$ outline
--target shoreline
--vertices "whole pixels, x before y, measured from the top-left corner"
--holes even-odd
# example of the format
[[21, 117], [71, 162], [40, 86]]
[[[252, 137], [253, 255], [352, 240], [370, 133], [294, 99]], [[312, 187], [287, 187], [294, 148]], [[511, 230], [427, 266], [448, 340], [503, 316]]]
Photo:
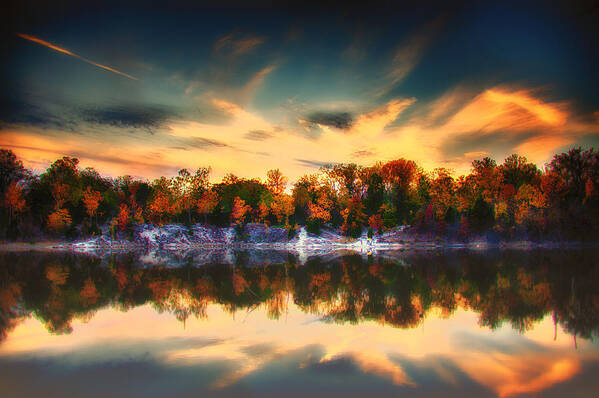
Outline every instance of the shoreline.
[[255, 250], [294, 251], [332, 251], [344, 250], [358, 253], [384, 251], [409, 250], [457, 250], [461, 249], [474, 250], [506, 250], [557, 249], [577, 249], [599, 247], [599, 242], [563, 242], [547, 241], [543, 242], [525, 241], [512, 241], [493, 243], [482, 241], [476, 241], [461, 243], [454, 243], [430, 241], [415, 241], [400, 243], [375, 243], [366, 245], [359, 241], [345, 243], [335, 242], [324, 242], [304, 244], [298, 244], [298, 242], [242, 242], [220, 243], [188, 244], [183, 245], [175, 244], [158, 245], [154, 246], [140, 245], [128, 240], [116, 241], [109, 245], [101, 246], [81, 246], [81, 242], [72, 242], [56, 240], [47, 240], [34, 242], [0, 242], [0, 252], [69, 252], [82, 254], [86, 253], [101, 252], [127, 253], [157, 251], [171, 252], [237, 250]]

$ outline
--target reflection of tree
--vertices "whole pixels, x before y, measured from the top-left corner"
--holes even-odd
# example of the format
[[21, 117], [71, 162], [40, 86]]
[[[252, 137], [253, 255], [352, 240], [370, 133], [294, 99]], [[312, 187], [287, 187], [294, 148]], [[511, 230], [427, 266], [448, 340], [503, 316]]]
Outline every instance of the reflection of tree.
[[416, 253], [404, 256], [403, 264], [392, 260], [369, 258], [353, 255], [330, 261], [315, 259], [300, 267], [292, 262], [278, 265], [247, 266], [241, 261], [234, 266], [220, 264], [174, 268], [158, 266], [147, 268], [138, 267], [132, 255], [120, 255], [101, 260], [85, 256], [7, 253], [0, 255], [0, 325], [2, 339], [22, 319], [31, 315], [41, 320], [51, 333], [70, 333], [73, 319], [88, 320], [98, 309], [108, 306], [124, 311], [149, 302], [157, 311], [170, 313], [184, 323], [189, 317], [206, 318], [207, 305], [216, 304], [232, 314], [241, 310], [249, 312], [262, 305], [271, 319], [278, 319], [286, 314], [291, 299], [302, 311], [319, 315], [328, 321], [358, 323], [368, 320], [403, 328], [417, 327], [432, 310], [447, 318], [459, 308], [474, 310], [480, 314], [479, 323], [493, 329], [507, 322], [520, 331], [528, 330], [549, 313], [571, 335], [586, 338], [597, 336], [599, 329], [599, 293], [596, 288], [599, 277], [599, 268], [594, 262], [596, 252], [573, 251], [499, 251], [480, 254], [456, 251], [448, 254]]

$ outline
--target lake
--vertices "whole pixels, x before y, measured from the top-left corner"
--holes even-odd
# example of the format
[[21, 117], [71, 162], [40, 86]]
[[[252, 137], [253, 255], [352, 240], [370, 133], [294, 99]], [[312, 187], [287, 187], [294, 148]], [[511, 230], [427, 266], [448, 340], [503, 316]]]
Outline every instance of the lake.
[[0, 253], [0, 387], [4, 397], [72, 396], [77, 397], [318, 396], [333, 396], [513, 397], [517, 396], [592, 397], [599, 391], [599, 346], [595, 340], [599, 333], [599, 251], [595, 249], [571, 250], [495, 250], [397, 251], [370, 256], [339, 252], [301, 259], [291, 253], [236, 253], [231, 262], [197, 260], [226, 258], [199, 252], [173, 258], [144, 254], [127, 254], [96, 256], [65, 253]]

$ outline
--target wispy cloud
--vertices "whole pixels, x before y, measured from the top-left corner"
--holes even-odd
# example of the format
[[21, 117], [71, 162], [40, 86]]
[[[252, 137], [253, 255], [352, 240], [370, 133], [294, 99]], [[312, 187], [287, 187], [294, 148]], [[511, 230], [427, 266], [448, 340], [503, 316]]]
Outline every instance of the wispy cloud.
[[17, 33], [17, 37], [18, 36], [22, 38], [36, 43], [54, 50], [67, 55], [74, 57], [82, 61], [103, 69], [133, 80], [139, 80], [138, 78], [120, 71], [111, 67], [90, 60], [72, 52], [71, 51], [53, 44], [41, 39], [27, 34]]
[[249, 53], [265, 42], [265, 38], [260, 36], [246, 35], [241, 34], [238, 30], [232, 32], [219, 38], [214, 44], [214, 52], [225, 52], [232, 56], [237, 56]]
[[439, 31], [445, 23], [446, 19], [446, 15], [442, 15], [437, 18], [408, 37], [397, 46], [393, 52], [388, 71], [381, 86], [374, 95], [381, 96], [386, 94], [390, 91], [401, 81], [409, 75], [412, 71], [420, 62], [426, 50], [430, 44], [437, 36]]
[[264, 82], [265, 78], [277, 68], [277, 65], [273, 64], [263, 68], [254, 74], [251, 78], [240, 91], [240, 96], [241, 102], [245, 102], [249, 101], [253, 98], [257, 91], [262, 85]]
[[174, 111], [167, 107], [155, 105], [145, 105], [123, 104], [125, 105], [102, 107], [97, 107], [82, 109], [81, 114], [82, 119], [87, 122], [124, 128], [141, 128], [146, 130], [152, 132], [159, 128], [168, 120], [176, 116]]

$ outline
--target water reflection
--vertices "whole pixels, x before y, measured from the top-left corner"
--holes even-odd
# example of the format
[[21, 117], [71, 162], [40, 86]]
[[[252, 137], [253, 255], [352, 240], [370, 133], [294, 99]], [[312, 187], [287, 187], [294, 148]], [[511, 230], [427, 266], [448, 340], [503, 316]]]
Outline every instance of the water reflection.
[[[479, 252], [458, 251], [445, 253], [403, 253], [401, 259], [373, 258], [350, 255], [327, 259], [315, 258], [300, 265], [292, 255], [279, 264], [258, 265], [238, 260], [236, 265], [215, 264], [143, 267], [133, 254], [103, 258], [50, 254], [1, 254], [0, 316], [3, 341], [0, 346], [0, 380], [16, 395], [42, 395], [41, 386], [75, 396], [81, 383], [98, 384], [93, 375], [106, 374], [98, 391], [111, 386], [110, 396], [188, 395], [208, 392], [212, 395], [255, 392], [264, 395], [304, 393], [349, 396], [371, 391], [384, 394], [502, 396], [535, 393], [560, 395], [564, 388], [589, 397], [598, 384], [590, 376], [599, 366], [599, 347], [591, 341], [599, 332], [599, 269], [594, 251], [509, 251]], [[50, 368], [55, 377], [34, 386], [9, 381], [46, 375]], [[140, 378], [129, 380], [115, 373], [115, 367]]]

